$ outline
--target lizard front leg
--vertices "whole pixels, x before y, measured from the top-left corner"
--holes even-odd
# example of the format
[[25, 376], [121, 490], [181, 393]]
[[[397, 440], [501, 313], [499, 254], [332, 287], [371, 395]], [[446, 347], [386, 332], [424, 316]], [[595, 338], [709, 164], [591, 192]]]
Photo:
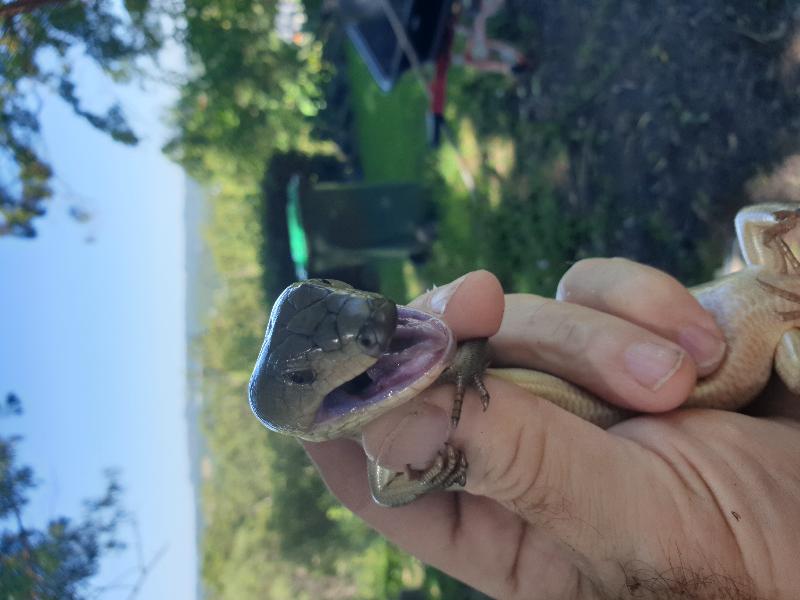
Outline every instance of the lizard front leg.
[[456, 387], [456, 391], [451, 416], [451, 425], [456, 428], [460, 418], [466, 386], [470, 385], [478, 391], [484, 411], [488, 408], [490, 397], [483, 382], [483, 376], [489, 363], [489, 355], [487, 339], [484, 338], [464, 341], [460, 346], [452, 364], [444, 371], [436, 383], [453, 383]]
[[[407, 504], [423, 494], [436, 490], [459, 489], [465, 487], [468, 464], [463, 452], [447, 442], [428, 468], [419, 470], [408, 467], [402, 473], [382, 467], [372, 460], [368, 460], [368, 479], [373, 498], [378, 504], [391, 507]], [[490, 397], [483, 383], [483, 375], [488, 365], [488, 348], [486, 339], [476, 339], [462, 343], [452, 363], [440, 376], [436, 383], [453, 383], [456, 387], [455, 395], [451, 416], [451, 423], [454, 428], [459, 422], [466, 387], [471, 386], [478, 390], [484, 411], [488, 408]]]

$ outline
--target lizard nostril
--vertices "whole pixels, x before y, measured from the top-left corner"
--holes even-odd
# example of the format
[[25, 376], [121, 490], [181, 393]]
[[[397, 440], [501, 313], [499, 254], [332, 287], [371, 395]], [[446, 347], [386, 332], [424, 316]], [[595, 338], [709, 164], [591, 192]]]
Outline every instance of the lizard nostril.
[[374, 331], [370, 330], [369, 331], [360, 333], [358, 337], [358, 343], [366, 350], [370, 350], [376, 346], [377, 342]]
[[392, 302], [382, 298], [371, 299], [369, 303], [370, 311], [369, 317], [363, 323], [356, 338], [357, 343], [368, 356], [379, 357], [388, 348], [397, 326], [397, 306]]

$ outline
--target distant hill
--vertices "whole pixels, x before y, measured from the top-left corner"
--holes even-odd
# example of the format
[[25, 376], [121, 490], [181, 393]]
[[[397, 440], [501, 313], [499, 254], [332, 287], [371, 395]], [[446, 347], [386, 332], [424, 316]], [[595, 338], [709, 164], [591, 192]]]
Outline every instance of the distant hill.
[[[196, 543], [199, 556], [203, 555], [200, 546], [204, 527], [201, 502], [202, 472], [207, 453], [201, 429], [200, 421], [203, 402], [202, 389], [203, 367], [197, 341], [206, 329], [206, 317], [210, 309], [215, 291], [219, 286], [219, 278], [214, 270], [212, 257], [206, 243], [205, 232], [209, 218], [210, 206], [207, 197], [198, 183], [187, 176], [185, 190], [184, 226], [185, 230], [186, 310], [187, 393], [185, 413], [188, 435], [188, 448], [191, 471], [190, 475], [195, 497]], [[201, 600], [204, 596], [201, 578], [198, 573], [196, 599]]]

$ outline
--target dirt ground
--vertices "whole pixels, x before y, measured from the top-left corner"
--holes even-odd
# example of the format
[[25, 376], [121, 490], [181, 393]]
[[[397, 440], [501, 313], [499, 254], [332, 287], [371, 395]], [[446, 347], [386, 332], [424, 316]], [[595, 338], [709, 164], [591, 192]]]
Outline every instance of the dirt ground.
[[[800, 5], [795, 1], [755, 0], [708, 0], [704, 2], [609, 0], [594, 2], [508, 0], [506, 13], [495, 26], [495, 33], [517, 41], [537, 67], [519, 82], [519, 117], [535, 124], [556, 126], [568, 138], [569, 170], [568, 197], [571, 210], [589, 213], [602, 202], [618, 227], [605, 241], [607, 248], [586, 248], [591, 252], [632, 256], [680, 275], [699, 250], [696, 240], [730, 233], [730, 218], [739, 206], [749, 201], [800, 200]], [[672, 240], [665, 253], [661, 238]]]

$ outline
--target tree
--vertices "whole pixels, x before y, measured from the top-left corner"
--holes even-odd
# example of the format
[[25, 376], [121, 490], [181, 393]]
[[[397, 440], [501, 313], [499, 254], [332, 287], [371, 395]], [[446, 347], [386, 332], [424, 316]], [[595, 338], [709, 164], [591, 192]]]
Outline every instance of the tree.
[[166, 146], [165, 151], [204, 184], [224, 177], [238, 181], [255, 193], [266, 162], [275, 150], [308, 149], [311, 118], [316, 116], [323, 105], [321, 86], [330, 74], [322, 59], [322, 45], [310, 36], [297, 44], [286, 43], [279, 38], [275, 28], [276, 3], [257, 0], [187, 0], [185, 4], [186, 29], [184, 39], [193, 76], [181, 87], [181, 96], [173, 112], [177, 134]]
[[56, 517], [40, 529], [26, 526], [23, 516], [29, 493], [36, 487], [34, 473], [30, 467], [16, 465], [15, 448], [19, 438], [0, 438], [0, 597], [7, 599], [68, 600], [85, 598], [90, 592], [90, 580], [97, 573], [100, 559], [105, 553], [119, 549], [123, 546], [114, 536], [118, 525], [125, 516], [119, 504], [121, 489], [114, 476], [110, 474], [106, 490], [101, 497], [86, 503], [86, 514], [78, 521], [63, 517]]
[[129, 125], [119, 104], [115, 102], [102, 113], [86, 108], [79, 95], [73, 71], [76, 55], [81, 53], [114, 81], [126, 81], [142, 73], [140, 57], [155, 57], [164, 40], [160, 17], [167, 8], [162, 5], [156, 7], [152, 0], [125, 0], [123, 7], [112, 0], [65, 1], [17, 0], [0, 6], [0, 163], [5, 167], [0, 178], [0, 234], [28, 238], [37, 236], [33, 220], [46, 214], [45, 202], [52, 196], [53, 169], [42, 156], [39, 114], [41, 106], [40, 94], [44, 89], [55, 93], [70, 106], [75, 114], [119, 142], [132, 146], [139, 140]]

